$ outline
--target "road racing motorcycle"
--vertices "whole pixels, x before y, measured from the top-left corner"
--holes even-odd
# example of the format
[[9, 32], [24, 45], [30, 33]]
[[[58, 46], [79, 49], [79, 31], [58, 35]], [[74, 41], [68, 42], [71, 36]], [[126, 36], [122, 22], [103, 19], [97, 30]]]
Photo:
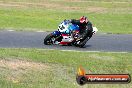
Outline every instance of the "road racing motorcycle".
[[94, 34], [99, 30], [95, 27], [93, 27], [93, 30], [91, 34], [89, 35], [84, 39], [80, 39], [78, 38], [79, 36], [79, 26], [75, 24], [70, 23], [70, 22], [69, 20], [65, 20], [59, 24], [58, 29], [58, 30], [51, 33], [47, 35], [44, 39], [44, 44], [47, 45], [57, 44], [60, 45], [73, 45], [79, 47], [84, 47], [84, 46], [87, 42], [92, 36]]

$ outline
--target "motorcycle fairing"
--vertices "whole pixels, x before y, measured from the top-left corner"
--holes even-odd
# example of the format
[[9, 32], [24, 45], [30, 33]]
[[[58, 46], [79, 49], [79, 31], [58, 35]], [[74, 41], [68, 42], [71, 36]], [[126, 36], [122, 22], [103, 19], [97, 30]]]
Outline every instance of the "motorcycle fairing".
[[61, 32], [57, 31], [53, 31], [55, 32], [52, 32], [52, 34], [57, 36], [61, 35]]

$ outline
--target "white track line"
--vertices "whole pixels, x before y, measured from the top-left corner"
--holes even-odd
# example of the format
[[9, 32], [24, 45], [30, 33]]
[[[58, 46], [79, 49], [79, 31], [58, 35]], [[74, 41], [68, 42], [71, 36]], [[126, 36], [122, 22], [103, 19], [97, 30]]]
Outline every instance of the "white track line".
[[[47, 32], [45, 31], [34, 31], [32, 32], [37, 32], [41, 33], [42, 32]], [[16, 30], [6, 30], [12, 32]]]
[[38, 32], [46, 32], [44, 31], [35, 31]]
[[77, 52], [91, 52], [95, 53], [93, 52], [97, 53], [101, 52], [112, 53], [129, 53], [127, 52], [119, 52], [107, 51], [109, 52], [105, 51], [84, 51], [72, 50], [61, 50], [59, 51], [64, 51]]
[[11, 31], [11, 32], [16, 30], [8, 30], [6, 31]]
[[103, 52], [110, 53], [129, 53], [127, 52], [118, 52], [106, 51], [85, 51], [73, 50], [65, 50], [53, 49], [37, 49], [40, 50], [55, 50], [67, 52], [67, 51], [70, 52], [82, 52], [95, 53], [99, 53]]

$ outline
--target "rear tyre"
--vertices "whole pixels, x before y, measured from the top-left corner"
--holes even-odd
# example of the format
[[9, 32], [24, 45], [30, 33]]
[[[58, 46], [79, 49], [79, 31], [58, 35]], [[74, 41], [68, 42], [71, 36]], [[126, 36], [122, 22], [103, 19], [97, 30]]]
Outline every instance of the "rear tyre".
[[80, 48], [84, 48], [85, 44], [81, 44], [83, 45], [79, 45]]
[[52, 40], [53, 36], [50, 34], [46, 36], [44, 40], [44, 44], [46, 45], [50, 45], [53, 44]]
[[91, 37], [87, 37], [87, 38], [83, 40], [78, 44], [80, 48], [84, 48], [84, 47], [87, 42]]

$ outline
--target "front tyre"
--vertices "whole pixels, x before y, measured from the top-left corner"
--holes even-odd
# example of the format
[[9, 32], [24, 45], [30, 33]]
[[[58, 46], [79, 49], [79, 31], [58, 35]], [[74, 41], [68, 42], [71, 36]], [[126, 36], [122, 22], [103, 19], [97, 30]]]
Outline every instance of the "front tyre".
[[50, 45], [53, 44], [52, 37], [53, 39], [53, 35], [51, 34], [50, 34], [46, 36], [44, 40], [44, 44], [46, 45]]

